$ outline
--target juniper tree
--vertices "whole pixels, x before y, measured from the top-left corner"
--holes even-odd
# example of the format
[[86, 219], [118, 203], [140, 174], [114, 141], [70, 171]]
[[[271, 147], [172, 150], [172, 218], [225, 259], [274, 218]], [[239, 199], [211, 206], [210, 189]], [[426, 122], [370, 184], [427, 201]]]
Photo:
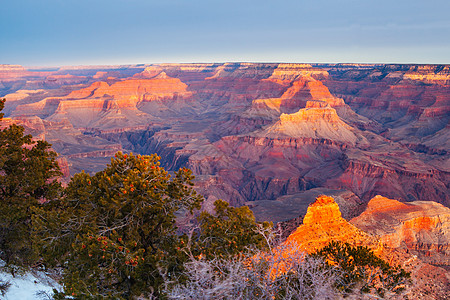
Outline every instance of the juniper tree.
[[49, 203], [44, 207], [36, 210], [35, 226], [41, 253], [49, 265], [63, 267], [63, 282], [66, 295], [84, 299], [91, 297], [131, 298], [135, 296], [146, 296], [157, 295], [162, 281], [160, 273], [173, 274], [178, 272], [186, 258], [183, 248], [186, 241], [185, 236], [176, 233], [175, 216], [176, 212], [183, 210], [190, 212], [199, 207], [203, 198], [192, 189], [192, 171], [182, 168], [172, 176], [159, 165], [158, 155], [144, 156], [118, 152], [106, 169], [92, 176], [85, 173], [76, 174], [69, 184], [61, 200]]
[[[0, 258], [8, 264], [27, 265], [33, 263], [37, 256], [32, 252], [31, 237], [31, 222], [32, 208], [43, 202], [53, 199], [57, 196], [61, 186], [55, 178], [61, 174], [56, 160], [57, 154], [50, 150], [50, 144], [45, 141], [33, 141], [31, 135], [24, 135], [24, 127], [13, 124], [4, 128], [0, 132]], [[0, 100], [0, 111], [4, 108], [5, 100]], [[0, 124], [4, 115], [0, 112]]]
[[263, 235], [259, 233], [260, 227], [267, 229], [272, 227], [271, 223], [267, 222], [257, 223], [253, 212], [246, 206], [236, 207], [230, 206], [228, 202], [221, 200], [217, 200], [214, 204], [214, 215], [205, 211], [201, 213], [198, 219], [200, 226], [200, 230], [196, 246], [199, 253], [211, 259], [217, 256], [224, 257], [239, 254], [252, 249], [264, 249], [268, 246]]
[[391, 292], [398, 293], [402, 291], [408, 282], [411, 275], [399, 266], [392, 266], [388, 263], [375, 255], [369, 248], [362, 246], [353, 246], [347, 243], [332, 241], [326, 246], [312, 254], [315, 257], [319, 257], [327, 261], [327, 264], [342, 270], [342, 275], [341, 280], [337, 282], [337, 287], [345, 292], [350, 292], [357, 288], [363, 293], [374, 292], [382, 296], [387, 292]]

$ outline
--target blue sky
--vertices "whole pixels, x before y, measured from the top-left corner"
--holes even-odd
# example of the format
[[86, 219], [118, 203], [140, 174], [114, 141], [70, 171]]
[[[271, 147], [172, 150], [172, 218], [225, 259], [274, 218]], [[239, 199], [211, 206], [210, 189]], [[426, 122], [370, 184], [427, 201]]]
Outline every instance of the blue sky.
[[75, 0], [1, 0], [0, 11], [0, 63], [39, 66], [182, 62], [215, 62], [238, 61], [261, 62], [349, 62], [392, 63], [450, 63], [450, 0], [312, 0], [308, 1], [298, 0], [225, 0]]

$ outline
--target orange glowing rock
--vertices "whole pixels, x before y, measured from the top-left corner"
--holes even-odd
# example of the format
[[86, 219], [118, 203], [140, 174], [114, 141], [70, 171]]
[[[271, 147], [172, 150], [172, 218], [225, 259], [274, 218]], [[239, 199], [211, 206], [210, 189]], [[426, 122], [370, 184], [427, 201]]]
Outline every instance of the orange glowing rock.
[[[355, 246], [359, 245], [366, 246], [374, 252], [374, 254], [393, 265], [399, 265], [411, 274], [413, 284], [408, 294], [410, 299], [418, 299], [425, 294], [434, 299], [447, 299], [450, 295], [448, 288], [450, 282], [447, 271], [429, 264], [422, 257], [414, 255], [408, 250], [393, 248], [392, 240], [382, 235], [382, 231], [388, 231], [401, 238], [403, 232], [423, 232], [422, 237], [429, 237], [435, 234], [435, 240], [448, 239], [450, 221], [448, 217], [448, 209], [439, 204], [432, 202], [404, 203], [378, 196], [371, 200], [366, 211], [358, 217], [351, 220], [351, 224], [342, 218], [338, 206], [332, 197], [320, 196], [309, 206], [303, 222], [287, 239], [285, 243], [295, 245], [306, 252], [311, 253], [322, 248], [332, 240], [347, 243]], [[434, 258], [436, 263], [445, 264], [445, 260], [434, 252], [428, 258]], [[290, 253], [280, 253], [284, 257], [288, 257]], [[421, 206], [427, 206], [431, 213], [424, 213], [427, 208]], [[407, 234], [404, 242], [412, 236]], [[377, 231], [378, 226], [383, 229]], [[400, 222], [401, 218], [406, 220]]]
[[351, 145], [355, 144], [358, 139], [358, 132], [341, 120], [337, 114], [335, 109], [329, 106], [326, 102], [313, 101], [315, 102], [307, 101], [307, 108], [300, 109], [296, 113], [288, 114], [281, 114], [278, 122], [269, 127], [263, 132], [268, 136], [278, 136], [282, 135], [299, 138], [327, 139]]
[[398, 201], [381, 196], [376, 196], [370, 200], [366, 209], [360, 216], [353, 218], [350, 222], [359, 228], [369, 233], [378, 237], [382, 243], [391, 248], [405, 249], [410, 252], [417, 255], [424, 261], [441, 265], [450, 265], [450, 209], [441, 204], [429, 201], [418, 201], [407, 203], [402, 203]]
[[303, 225], [299, 226], [296, 231], [287, 238], [286, 243], [295, 243], [302, 249], [309, 253], [313, 252], [326, 246], [331, 240], [343, 242], [347, 242], [353, 245], [360, 245], [369, 246], [372, 248], [377, 248], [378, 244], [375, 238], [362, 231], [342, 218], [338, 205], [332, 197], [322, 195], [317, 198], [315, 202], [310, 205], [303, 220]]

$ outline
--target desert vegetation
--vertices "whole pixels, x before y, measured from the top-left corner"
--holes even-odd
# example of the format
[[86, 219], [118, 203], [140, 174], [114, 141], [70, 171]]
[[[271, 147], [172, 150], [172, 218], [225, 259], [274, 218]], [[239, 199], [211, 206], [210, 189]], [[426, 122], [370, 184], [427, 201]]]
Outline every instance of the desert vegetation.
[[[37, 206], [41, 203], [58, 199], [61, 191], [61, 186], [57, 180], [60, 173], [56, 160], [57, 154], [50, 150], [50, 144], [44, 141], [33, 142], [31, 135], [24, 135], [24, 127], [13, 124], [0, 130], [0, 250], [0, 258], [8, 265], [29, 265], [37, 259], [31, 244], [32, 208]], [[0, 100], [0, 112], [3, 108], [5, 100]], [[0, 123], [4, 115], [0, 114]]]
[[[68, 185], [63, 188], [57, 179], [60, 173], [55, 159], [57, 155], [46, 142], [32, 140], [19, 125], [10, 125], [0, 131], [0, 257], [12, 273], [17, 267], [28, 268], [34, 266], [58, 272], [63, 291], [55, 291], [54, 299], [213, 299], [333, 299], [354, 294], [371, 293], [380, 296], [399, 291], [407, 282], [408, 274], [376, 257], [368, 248], [333, 243], [311, 255], [306, 254], [294, 244], [283, 243], [280, 233], [268, 222], [257, 222], [247, 206], [236, 208], [221, 200], [214, 202], [214, 212], [199, 211], [204, 198], [193, 189], [193, 175], [189, 169], [183, 168], [170, 174], [160, 166], [159, 157], [118, 152], [105, 169], [92, 175], [83, 172], [73, 176]], [[191, 220], [181, 228], [176, 223], [180, 215], [188, 216]], [[8, 283], [0, 283], [2, 292], [8, 288]]]

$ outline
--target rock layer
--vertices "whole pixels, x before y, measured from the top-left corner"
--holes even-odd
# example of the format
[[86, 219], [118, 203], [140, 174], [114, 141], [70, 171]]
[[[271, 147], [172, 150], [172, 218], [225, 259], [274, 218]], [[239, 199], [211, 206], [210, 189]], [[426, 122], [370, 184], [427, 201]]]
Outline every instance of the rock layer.
[[301, 225], [287, 238], [286, 243], [295, 243], [302, 249], [309, 253], [313, 252], [322, 248], [328, 244], [332, 240], [342, 242], [348, 242], [355, 246], [359, 245], [366, 246], [377, 249], [378, 245], [377, 240], [372, 236], [362, 231], [344, 219], [342, 217], [338, 205], [332, 197], [322, 195], [317, 198], [315, 202], [310, 205]]
[[[450, 207], [450, 167], [449, 97], [448, 66], [344, 64], [334, 65], [225, 63], [221, 64], [174, 64], [82, 67], [69, 67], [44, 70], [31, 70], [18, 66], [0, 66], [0, 96], [6, 95], [5, 116], [24, 120], [38, 117], [45, 125], [39, 129], [30, 127], [30, 132], [53, 143], [56, 150], [67, 155], [72, 174], [77, 167], [93, 173], [105, 161], [104, 156], [120, 144], [122, 149], [143, 154], [157, 153], [161, 155], [163, 166], [171, 170], [184, 166], [192, 168], [197, 176], [197, 187], [209, 198], [222, 198], [236, 205], [258, 200], [274, 200], [279, 197], [292, 195], [314, 188], [343, 189], [351, 192], [366, 202], [379, 193], [403, 201], [432, 200]], [[84, 164], [81, 158], [88, 156], [90, 161]]]
[[434, 202], [419, 201], [404, 203], [380, 196], [376, 196], [368, 202], [367, 208], [360, 216], [353, 218], [350, 222], [364, 231], [376, 236], [385, 244], [391, 248], [397, 248], [406, 249], [410, 252], [418, 256], [423, 261], [434, 264], [450, 266], [450, 209]]

